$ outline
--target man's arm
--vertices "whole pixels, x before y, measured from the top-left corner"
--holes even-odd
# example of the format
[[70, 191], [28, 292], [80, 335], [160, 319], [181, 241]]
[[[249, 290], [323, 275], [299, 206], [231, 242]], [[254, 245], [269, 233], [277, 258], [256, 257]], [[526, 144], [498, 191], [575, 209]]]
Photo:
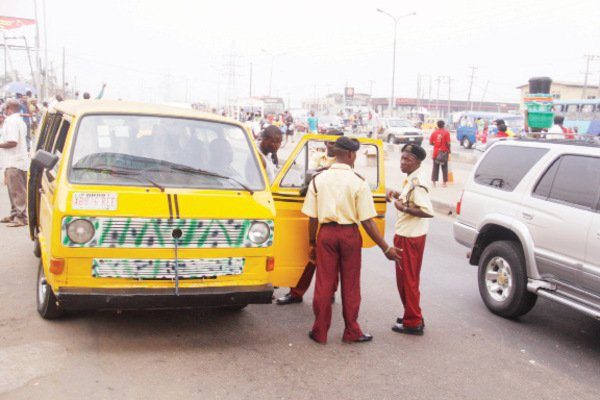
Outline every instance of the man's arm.
[[404, 205], [400, 200], [396, 200], [394, 203], [395, 207], [400, 211], [411, 215], [420, 218], [432, 218], [433, 216], [426, 213], [424, 211], [417, 207], [412, 207], [412, 208]]

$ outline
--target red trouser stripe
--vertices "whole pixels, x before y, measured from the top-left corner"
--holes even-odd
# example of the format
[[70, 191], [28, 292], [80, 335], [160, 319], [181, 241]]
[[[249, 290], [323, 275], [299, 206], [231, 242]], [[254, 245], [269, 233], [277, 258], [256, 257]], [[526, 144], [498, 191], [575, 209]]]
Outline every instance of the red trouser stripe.
[[361, 301], [360, 288], [360, 279], [362, 240], [360, 233], [356, 225], [322, 225], [319, 231], [317, 239], [317, 257], [316, 282], [313, 303], [313, 308], [315, 315], [315, 320], [312, 331], [316, 340], [322, 342], [327, 342], [327, 334], [331, 323], [332, 311], [331, 298], [334, 294], [338, 281], [338, 272], [341, 279], [341, 288], [343, 311], [343, 316], [345, 321], [344, 340], [356, 340], [363, 334], [357, 321]]
[[397, 285], [401, 300], [404, 307], [403, 325], [407, 327], [418, 327], [422, 321], [422, 317], [420, 305], [420, 293], [419, 289], [420, 281], [420, 273], [426, 237], [425, 235], [419, 237], [409, 238], [396, 235], [394, 238], [394, 243], [395, 247], [402, 249], [402, 257], [400, 262], [396, 262], [396, 277]]

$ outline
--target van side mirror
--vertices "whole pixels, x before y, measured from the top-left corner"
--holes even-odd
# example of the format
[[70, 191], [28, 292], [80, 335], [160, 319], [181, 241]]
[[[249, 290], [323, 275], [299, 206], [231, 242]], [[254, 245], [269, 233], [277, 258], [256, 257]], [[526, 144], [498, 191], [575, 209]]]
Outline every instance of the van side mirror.
[[32, 168], [41, 169], [45, 169], [50, 170], [55, 166], [59, 159], [60, 158], [56, 155], [40, 149], [36, 153], [32, 160], [31, 164]]

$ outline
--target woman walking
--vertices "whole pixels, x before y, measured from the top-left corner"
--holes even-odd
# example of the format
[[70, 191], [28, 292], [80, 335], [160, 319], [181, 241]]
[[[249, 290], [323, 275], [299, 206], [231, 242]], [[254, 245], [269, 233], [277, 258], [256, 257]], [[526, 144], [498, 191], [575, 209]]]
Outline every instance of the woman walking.
[[443, 187], [447, 187], [448, 175], [448, 165], [450, 150], [450, 143], [451, 141], [449, 132], [443, 128], [446, 126], [443, 120], [438, 120], [437, 125], [438, 129], [433, 132], [430, 137], [430, 144], [433, 145], [433, 152], [432, 156], [433, 160], [432, 181], [432, 186], [435, 187], [439, 177], [439, 169], [442, 168], [443, 180]]

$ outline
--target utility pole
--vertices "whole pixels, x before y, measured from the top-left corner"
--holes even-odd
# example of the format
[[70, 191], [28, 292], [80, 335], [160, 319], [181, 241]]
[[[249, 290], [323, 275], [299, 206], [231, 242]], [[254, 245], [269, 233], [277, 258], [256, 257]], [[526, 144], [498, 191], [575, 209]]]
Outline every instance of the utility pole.
[[587, 90], [588, 82], [588, 78], [590, 74], [589, 69], [591, 60], [595, 60], [600, 59], [600, 55], [585, 55], [586, 59], [587, 59], [586, 64], [586, 70], [584, 78], [584, 84], [582, 92], [581, 99], [586, 99]]
[[437, 86], [436, 105], [436, 111], [437, 111], [439, 116], [441, 116], [439, 104], [440, 96], [440, 82], [442, 77], [440, 76], [438, 76], [435, 81], [437, 82]]
[[416, 104], [417, 112], [419, 112], [420, 103], [421, 87], [421, 75], [420, 72], [417, 76], [417, 89]]
[[449, 76], [447, 76], [448, 84], [448, 94], [447, 111], [447, 115], [450, 115], [451, 113], [451, 86], [452, 78]]
[[373, 95], [373, 83], [376, 81], [372, 80], [369, 80], [370, 86], [370, 88], [369, 93], [372, 98]]
[[42, 0], [43, 10], [44, 38], [44, 91], [42, 99], [48, 97], [48, 73], [49, 69], [48, 56], [47, 34], [46, 13], [46, 1]]
[[253, 71], [253, 65], [251, 61], [250, 65], [249, 80], [249, 97], [252, 97], [252, 89]]
[[42, 97], [44, 91], [44, 87], [43, 80], [41, 75], [42, 69], [41, 65], [40, 46], [40, 35], [39, 26], [38, 9], [37, 0], [33, 0], [34, 5], [35, 27], [35, 41], [36, 55], [35, 57], [37, 73], [37, 78], [36, 80], [38, 84], [36, 88], [38, 96]]
[[472, 112], [473, 108], [473, 104], [471, 101], [471, 95], [473, 83], [474, 82], [475, 70], [478, 68], [475, 66], [470, 66], [471, 72], [469, 89], [468, 94], [468, 101], [470, 104], [470, 109]]
[[65, 49], [63, 46], [62, 51], [62, 92], [64, 97], [66, 98], [65, 87], [66, 87], [65, 82], [65, 66], [66, 60]]
[[488, 80], [486, 83], [483, 94], [482, 95], [481, 100], [479, 104], [480, 110], [481, 110], [482, 103], [484, 102], [485, 97], [487, 93], [488, 87], [490, 81]]
[[381, 13], [390, 17], [394, 22], [394, 28], [393, 49], [392, 72], [391, 90], [390, 105], [390, 117], [392, 116], [392, 112], [394, 108], [394, 93], [395, 79], [396, 62], [396, 58], [397, 26], [400, 19], [405, 17], [412, 16], [416, 15], [416, 12], [412, 12], [407, 14], [396, 17], [389, 13], [377, 7], [377, 11]]

